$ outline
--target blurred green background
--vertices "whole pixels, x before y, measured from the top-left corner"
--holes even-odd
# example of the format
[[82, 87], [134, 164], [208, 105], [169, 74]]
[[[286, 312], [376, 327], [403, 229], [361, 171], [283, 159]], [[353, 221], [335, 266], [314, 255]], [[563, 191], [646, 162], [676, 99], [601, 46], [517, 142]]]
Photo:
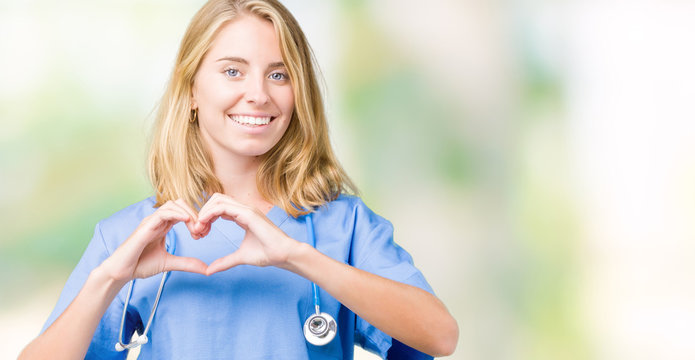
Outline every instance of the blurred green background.
[[[695, 85], [694, 4], [679, 1], [597, 2], [534, 0], [490, 1], [458, 0], [407, 1], [387, 0], [285, 0], [307, 34], [323, 71], [331, 134], [336, 151], [370, 207], [394, 223], [397, 242], [409, 251], [439, 296], [458, 320], [462, 335], [454, 359], [692, 359], [695, 350], [694, 207], [695, 154]], [[145, 172], [146, 140], [154, 109], [165, 86], [181, 36], [202, 1], [22, 1], [0, 0], [0, 229], [0, 338], [5, 339], [0, 358], [12, 358], [38, 333], [99, 220], [152, 194]]]

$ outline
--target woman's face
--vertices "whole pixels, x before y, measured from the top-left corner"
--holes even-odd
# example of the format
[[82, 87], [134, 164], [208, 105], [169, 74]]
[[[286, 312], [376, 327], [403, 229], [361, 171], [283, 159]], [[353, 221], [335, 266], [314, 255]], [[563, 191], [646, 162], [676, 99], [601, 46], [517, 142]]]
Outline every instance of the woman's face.
[[214, 161], [233, 161], [243, 157], [253, 157], [264, 154], [278, 142], [288, 127], [294, 108], [294, 96], [288, 73], [284, 65], [278, 39], [271, 22], [255, 16], [242, 15], [222, 27], [203, 60], [194, 79], [193, 92], [193, 109], [198, 109], [198, 119], [203, 139], [212, 155]]

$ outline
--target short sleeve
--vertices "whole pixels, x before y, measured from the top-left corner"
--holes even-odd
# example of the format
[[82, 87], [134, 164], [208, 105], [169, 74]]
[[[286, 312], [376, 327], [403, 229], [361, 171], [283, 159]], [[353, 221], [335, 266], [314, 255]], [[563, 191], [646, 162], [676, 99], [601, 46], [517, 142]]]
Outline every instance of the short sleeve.
[[[91, 271], [99, 265], [110, 255], [104, 241], [100, 225], [97, 224], [94, 235], [77, 265], [69, 277], [62, 291], [57, 303], [41, 331], [42, 334], [65, 310], [81, 290]], [[123, 302], [119, 293], [109, 306], [97, 327], [85, 359], [126, 359], [127, 352], [117, 352], [114, 347], [118, 339]], [[139, 325], [139, 316], [130, 312], [126, 315], [126, 322], [124, 332], [128, 340]]]
[[[434, 292], [422, 274], [414, 265], [411, 255], [394, 241], [392, 224], [372, 211], [360, 201], [355, 210], [355, 221], [351, 253], [351, 261], [355, 267], [392, 280], [418, 287], [432, 294]], [[356, 317], [355, 336], [355, 341], [359, 346], [384, 358], [393, 359], [432, 359], [432, 357], [397, 341], [359, 317]]]

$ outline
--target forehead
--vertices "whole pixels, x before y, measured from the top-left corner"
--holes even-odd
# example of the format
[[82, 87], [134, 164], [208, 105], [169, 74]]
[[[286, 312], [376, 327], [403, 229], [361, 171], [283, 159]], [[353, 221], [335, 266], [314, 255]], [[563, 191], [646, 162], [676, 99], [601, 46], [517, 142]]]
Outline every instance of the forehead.
[[209, 54], [213, 61], [221, 57], [230, 56], [237, 56], [259, 61], [278, 61], [282, 59], [279, 42], [274, 26], [270, 21], [253, 15], [240, 15], [222, 26], [212, 43]]

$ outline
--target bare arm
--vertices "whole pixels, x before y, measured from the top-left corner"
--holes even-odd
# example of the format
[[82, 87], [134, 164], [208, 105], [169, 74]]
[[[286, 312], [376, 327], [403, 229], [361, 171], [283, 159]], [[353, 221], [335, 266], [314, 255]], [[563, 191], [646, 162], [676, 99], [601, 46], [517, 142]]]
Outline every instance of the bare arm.
[[191, 226], [195, 216], [183, 201], [169, 202], [158, 209], [151, 215], [145, 218], [129, 238], [108, 258], [91, 272], [81, 290], [62, 314], [40, 335], [29, 344], [20, 355], [18, 359], [84, 359], [95, 331], [106, 310], [122, 287], [133, 278], [145, 278], [161, 272], [175, 270], [205, 273], [207, 266], [202, 260], [174, 256], [165, 251], [165, 235], [174, 224], [183, 221]]
[[234, 221], [247, 231], [240, 249], [211, 263], [208, 268], [208, 275], [242, 264], [249, 264], [259, 266], [276, 266], [296, 273], [314, 282], [366, 321], [407, 345], [433, 356], [441, 356], [453, 353], [458, 339], [458, 325], [441, 301], [429, 293], [416, 287], [390, 280], [337, 261], [321, 253], [310, 246], [290, 238], [257, 210], [241, 204], [222, 194], [215, 194], [201, 210], [198, 219], [200, 223], [196, 225], [197, 237], [206, 236], [210, 224], [220, 217]]
[[306, 244], [300, 243], [283, 267], [314, 282], [366, 321], [407, 345], [433, 356], [445, 356], [453, 353], [458, 339], [458, 325], [441, 301], [431, 294], [419, 288], [384, 278], [337, 261], [323, 254]]
[[29, 344], [20, 355], [18, 359], [84, 359], [86, 353], [96, 328], [109, 305], [124, 284], [109, 277], [101, 265], [91, 272], [83, 287], [73, 301], [46, 331]]

